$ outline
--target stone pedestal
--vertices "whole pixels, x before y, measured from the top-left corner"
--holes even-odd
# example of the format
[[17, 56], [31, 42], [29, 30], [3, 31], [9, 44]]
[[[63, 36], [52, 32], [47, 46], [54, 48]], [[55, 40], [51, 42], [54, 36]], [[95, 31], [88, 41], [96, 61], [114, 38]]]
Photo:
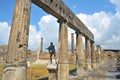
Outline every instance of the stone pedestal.
[[49, 73], [49, 80], [57, 80], [57, 64], [48, 64], [47, 67], [47, 69]]

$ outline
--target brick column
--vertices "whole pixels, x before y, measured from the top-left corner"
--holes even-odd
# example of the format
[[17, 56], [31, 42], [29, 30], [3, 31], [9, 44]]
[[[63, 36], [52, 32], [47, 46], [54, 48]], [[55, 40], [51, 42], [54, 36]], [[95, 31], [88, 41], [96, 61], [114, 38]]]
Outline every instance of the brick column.
[[77, 76], [79, 76], [83, 77], [84, 76], [85, 62], [85, 55], [83, 51], [82, 42], [82, 34], [77, 32], [76, 35], [76, 58], [77, 56], [76, 63], [76, 70]]
[[86, 38], [85, 39], [86, 44], [85, 42], [86, 46], [86, 55], [85, 53], [86, 57], [86, 67], [88, 71], [91, 71], [92, 70], [91, 66], [92, 68], [91, 63], [91, 50], [90, 39]]
[[6, 62], [4, 66], [3, 76], [3, 80], [26, 80], [27, 70], [26, 57], [26, 53], [28, 46], [28, 40], [29, 32], [30, 16], [31, 4], [31, 0], [16, 0], [16, 4], [14, 12], [14, 16], [13, 17], [11, 29], [9, 41], [7, 54], [6, 55]]
[[58, 80], [68, 80], [69, 72], [68, 56], [68, 26], [66, 22], [61, 20], [62, 21], [57, 21], [60, 23], [59, 32], [59, 38], [58, 47], [59, 51], [58, 49], [58, 56], [59, 54], [58, 59], [59, 59], [58, 62]]

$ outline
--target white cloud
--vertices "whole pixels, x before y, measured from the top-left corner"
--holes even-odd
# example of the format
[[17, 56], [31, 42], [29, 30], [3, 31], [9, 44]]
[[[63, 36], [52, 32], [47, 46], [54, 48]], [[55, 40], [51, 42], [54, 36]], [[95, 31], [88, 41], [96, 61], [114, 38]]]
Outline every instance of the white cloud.
[[8, 41], [9, 37], [10, 27], [9, 27], [7, 22], [0, 22], [0, 45], [4, 45], [2, 44], [7, 45], [8, 45]]
[[120, 12], [120, 0], [110, 0], [111, 3], [116, 6], [116, 10], [119, 14]]
[[[43, 16], [40, 20], [39, 23], [38, 23], [41, 29], [41, 35], [44, 39], [44, 49], [48, 47], [50, 42], [53, 42], [55, 44], [56, 50], [58, 48], [58, 44], [59, 32], [59, 23], [58, 23], [56, 18], [50, 15], [45, 15], [47, 16]], [[68, 41], [69, 45], [68, 43], [69, 46], [71, 42], [71, 33], [75, 33], [73, 32], [75, 31], [69, 28], [68, 29]], [[69, 48], [70, 50], [70, 45]]]
[[110, 24], [110, 16], [111, 18], [110, 14], [104, 13], [106, 12], [101, 11], [101, 12], [98, 13], [98, 12], [91, 15], [83, 14], [82, 13], [78, 14], [77, 13], [78, 18], [80, 18], [83, 23], [89, 28], [92, 33], [93, 31], [93, 33], [95, 36], [95, 41], [99, 44], [102, 42], [100, 41], [104, 34], [106, 30], [106, 28], [107, 30]]
[[110, 0], [110, 2], [116, 6], [116, 12], [115, 14], [107, 13], [103, 11], [97, 12], [91, 15], [83, 14], [82, 13], [78, 14], [77, 15], [86, 26], [93, 32], [95, 39], [95, 43], [102, 46], [104, 48], [111, 48], [116, 49], [114, 48], [120, 49], [120, 41], [119, 43], [120, 39], [120, 23], [119, 25], [120, 17], [120, 12], [119, 14], [120, 8], [120, 0]]
[[57, 19], [54, 17], [50, 15], [46, 15], [42, 17], [38, 23], [41, 30], [41, 35], [44, 40], [44, 49], [48, 47], [50, 43], [50, 41], [51, 43], [52, 41], [57, 49], [58, 40], [58, 36], [59, 26], [57, 22]]
[[30, 25], [29, 32], [29, 37], [28, 48], [34, 50], [38, 49], [40, 45], [41, 32], [39, 32], [41, 31], [37, 32], [36, 27], [35, 25]]

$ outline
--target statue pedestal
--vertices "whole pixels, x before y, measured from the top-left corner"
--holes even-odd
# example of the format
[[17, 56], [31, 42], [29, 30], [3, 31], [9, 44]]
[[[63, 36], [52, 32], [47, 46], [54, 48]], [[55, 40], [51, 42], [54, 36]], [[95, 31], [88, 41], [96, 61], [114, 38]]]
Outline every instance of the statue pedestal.
[[48, 72], [49, 70], [49, 80], [57, 80], [57, 64], [48, 64], [47, 67]]

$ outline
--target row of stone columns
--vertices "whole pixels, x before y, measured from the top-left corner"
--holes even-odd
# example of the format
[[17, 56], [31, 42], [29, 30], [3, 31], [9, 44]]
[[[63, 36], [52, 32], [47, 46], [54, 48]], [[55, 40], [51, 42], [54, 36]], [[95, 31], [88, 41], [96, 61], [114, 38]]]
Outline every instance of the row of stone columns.
[[[97, 52], [95, 52], [95, 45], [93, 41], [92, 40], [91, 42], [89, 38], [85, 38], [85, 50], [86, 48], [85, 52], [83, 49], [82, 42], [82, 35], [83, 37], [82, 33], [78, 32], [76, 32], [76, 70], [77, 76], [81, 76], [82, 77], [86, 74], [83, 72], [87, 71], [91, 71], [96, 68], [100, 64], [102, 55], [102, 51], [101, 47], [97, 45]], [[74, 38], [73, 35], [74, 35], [72, 32], [71, 37], [72, 38]], [[72, 44], [71, 47], [74, 46], [74, 45], [75, 44], [71, 43]], [[72, 40], [74, 39], [70, 39]], [[72, 47], [71, 49], [73, 49]]]
[[[27, 68], [26, 59], [27, 61], [26, 53], [28, 46], [29, 27], [30, 21], [30, 16], [31, 4], [31, 0], [16, 0], [16, 4], [13, 18], [9, 41], [7, 54], [6, 57], [6, 63], [4, 67], [3, 78], [3, 80], [27, 80], [26, 75], [27, 77]], [[57, 76], [57, 80], [68, 80], [69, 76], [69, 72], [68, 55], [68, 26], [66, 21], [61, 19], [62, 20], [58, 20], [59, 24], [60, 23], [59, 29], [59, 33], [58, 50], [58, 65]], [[76, 61], [77, 75], [80, 76], [84, 76], [85, 67], [88, 71], [91, 71], [92, 69], [92, 64], [94, 67], [96, 60], [95, 62], [94, 46], [94, 42], [91, 42], [89, 38], [86, 38], [86, 51], [84, 55], [84, 53], [82, 45], [82, 33], [78, 32], [76, 32], [77, 37], [76, 38]], [[41, 46], [41, 53], [42, 51], [42, 44]], [[92, 44], [92, 48], [91, 50], [91, 46]], [[72, 50], [74, 48], [73, 46]], [[93, 58], [92, 60], [90, 59]], [[92, 51], [92, 55], [91, 53]]]
[[[82, 46], [82, 35], [83, 37], [82, 33], [78, 32], [76, 32], [76, 75], [82, 77], [86, 76], [85, 75], [85, 71], [91, 71], [97, 67], [98, 65], [99, 67], [98, 63], [101, 64], [98, 62], [102, 62], [100, 60], [101, 54], [100, 56], [101, 52], [101, 48], [100, 46], [98, 47], [97, 45], [97, 53], [95, 53], [95, 47], [94, 42], [90, 41], [88, 38], [84, 38], [86, 39], [86, 49], [85, 54]], [[68, 46], [68, 42], [67, 38], [68, 40], [67, 32], [68, 34], [67, 29], [67, 23], [65, 22], [60, 22], [59, 37], [59, 46], [58, 44], [59, 49], [58, 53], [59, 53], [58, 71], [57, 78], [54, 80], [58, 79], [56, 80], [68, 80], [69, 74], [69, 70], [68, 57], [67, 46], [68, 48], [67, 44]], [[71, 45], [72, 49], [71, 47], [72, 50], [71, 51], [75, 50], [74, 49], [72, 46], [74, 46], [74, 41], [70, 41], [72, 42], [71, 44], [73, 45]], [[74, 40], [74, 35], [72, 32], [71, 37], [72, 39], [70, 40]], [[52, 80], [53, 80], [53, 78], [49, 79]], [[51, 74], [53, 74], [52, 72]]]

